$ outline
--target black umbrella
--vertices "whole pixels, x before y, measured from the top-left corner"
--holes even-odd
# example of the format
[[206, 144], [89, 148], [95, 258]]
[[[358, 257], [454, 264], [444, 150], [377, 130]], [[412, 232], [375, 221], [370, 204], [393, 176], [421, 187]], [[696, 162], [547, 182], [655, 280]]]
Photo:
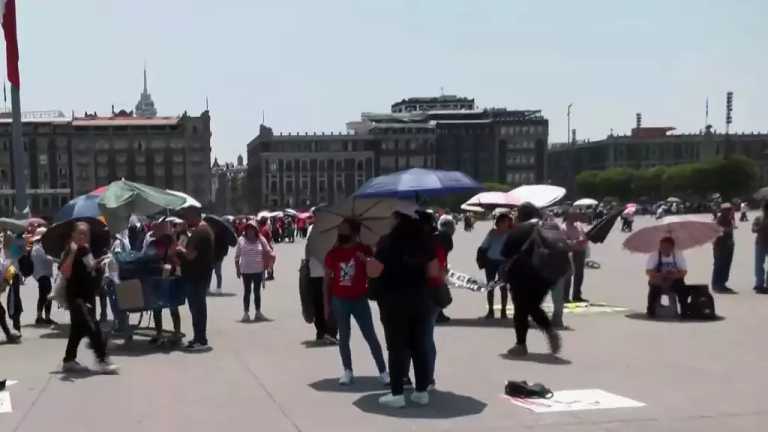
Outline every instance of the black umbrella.
[[616, 209], [599, 220], [587, 231], [586, 235], [587, 239], [593, 243], [603, 243], [613, 228], [623, 209]]
[[42, 245], [47, 255], [56, 258], [60, 258], [70, 242], [75, 223], [80, 222], [85, 222], [89, 224], [91, 233], [91, 242], [90, 246], [93, 256], [98, 258], [107, 254], [110, 247], [110, 234], [107, 227], [101, 220], [93, 218], [77, 218], [55, 224], [46, 231], [42, 238]]
[[205, 215], [203, 220], [210, 225], [217, 240], [221, 239], [225, 241], [227, 245], [233, 247], [237, 245], [238, 237], [231, 224], [230, 224], [225, 220], [218, 216], [212, 215]]

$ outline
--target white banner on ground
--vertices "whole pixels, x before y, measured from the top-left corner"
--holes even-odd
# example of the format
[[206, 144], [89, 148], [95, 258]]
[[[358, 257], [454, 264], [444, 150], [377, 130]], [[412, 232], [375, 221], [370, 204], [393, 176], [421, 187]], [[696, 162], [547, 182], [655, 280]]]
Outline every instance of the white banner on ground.
[[2, 391], [0, 394], [0, 413], [11, 413], [12, 411], [10, 392], [6, 391]]
[[556, 391], [551, 399], [531, 399], [515, 398], [506, 396], [512, 403], [538, 413], [543, 413], [586, 410], [602, 409], [625, 408], [633, 408], [645, 406], [645, 404], [628, 398], [617, 395], [598, 389], [585, 389], [583, 390], [572, 390]]

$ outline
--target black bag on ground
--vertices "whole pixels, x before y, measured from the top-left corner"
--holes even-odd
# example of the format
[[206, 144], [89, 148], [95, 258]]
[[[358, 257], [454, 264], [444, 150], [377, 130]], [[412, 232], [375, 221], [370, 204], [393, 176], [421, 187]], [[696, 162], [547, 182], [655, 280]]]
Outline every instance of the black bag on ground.
[[505, 393], [507, 396], [519, 398], [539, 398], [548, 399], [553, 396], [553, 392], [546, 386], [540, 383], [536, 383], [530, 384], [526, 381], [512, 381], [510, 380], [506, 382], [505, 389]]
[[34, 264], [32, 260], [29, 251], [19, 257], [18, 261], [19, 269], [20, 274], [25, 278], [32, 276], [34, 272]]
[[538, 275], [550, 283], [554, 283], [567, 274], [570, 270], [571, 265], [569, 255], [570, 249], [564, 232], [556, 224], [544, 223], [536, 226], [533, 230], [531, 236], [523, 248], [523, 253], [529, 254], [531, 265]]
[[717, 317], [715, 309], [714, 299], [709, 290], [707, 285], [691, 285], [687, 287], [690, 289], [690, 296], [688, 300], [687, 311], [685, 318], [707, 320], [716, 319]]

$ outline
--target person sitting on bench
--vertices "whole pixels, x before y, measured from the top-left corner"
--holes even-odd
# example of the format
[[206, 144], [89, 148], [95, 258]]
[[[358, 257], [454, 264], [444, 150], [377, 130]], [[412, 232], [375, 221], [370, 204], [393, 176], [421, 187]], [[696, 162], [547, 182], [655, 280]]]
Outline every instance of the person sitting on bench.
[[666, 292], [674, 292], [680, 305], [680, 312], [682, 316], [686, 316], [687, 306], [687, 299], [690, 295], [684, 281], [687, 271], [687, 263], [682, 253], [675, 250], [675, 240], [671, 237], [665, 237], [660, 240], [659, 250], [649, 255], [646, 266], [646, 273], [649, 278], [649, 288], [647, 304], [647, 317], [655, 317], [657, 305], [661, 296]]

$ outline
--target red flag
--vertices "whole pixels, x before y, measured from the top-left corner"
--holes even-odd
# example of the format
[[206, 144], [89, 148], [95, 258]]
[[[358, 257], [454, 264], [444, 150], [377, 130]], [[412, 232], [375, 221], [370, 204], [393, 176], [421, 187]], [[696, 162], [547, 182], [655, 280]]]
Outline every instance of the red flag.
[[16, 23], [15, 0], [1, 0], [4, 4], [4, 11], [2, 17], [2, 26], [6, 42], [6, 51], [7, 73], [8, 79], [11, 84], [17, 88], [20, 88], [20, 78], [18, 65], [19, 57]]

